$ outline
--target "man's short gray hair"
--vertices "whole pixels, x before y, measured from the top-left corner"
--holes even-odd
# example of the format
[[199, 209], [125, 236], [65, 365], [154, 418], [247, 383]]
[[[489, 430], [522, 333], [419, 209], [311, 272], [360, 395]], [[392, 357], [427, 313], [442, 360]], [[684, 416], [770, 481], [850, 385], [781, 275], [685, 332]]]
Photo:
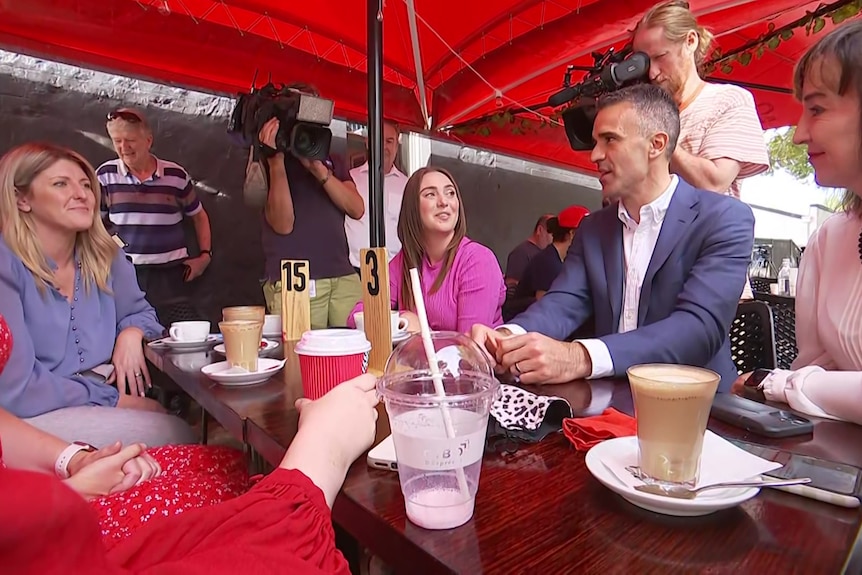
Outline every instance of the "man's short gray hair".
[[678, 106], [667, 91], [656, 85], [643, 83], [630, 86], [604, 95], [597, 101], [597, 112], [614, 104], [629, 103], [635, 110], [639, 123], [641, 136], [650, 137], [659, 131], [668, 134], [667, 154], [670, 158], [676, 147], [680, 132], [680, 120]]

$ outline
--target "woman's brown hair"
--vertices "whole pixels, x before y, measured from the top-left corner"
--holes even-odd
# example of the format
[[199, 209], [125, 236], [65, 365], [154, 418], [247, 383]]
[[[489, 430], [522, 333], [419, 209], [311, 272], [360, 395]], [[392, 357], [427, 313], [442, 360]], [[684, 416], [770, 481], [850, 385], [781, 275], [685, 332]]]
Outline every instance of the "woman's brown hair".
[[[862, 21], [855, 21], [837, 27], [811, 46], [798, 62], [794, 72], [794, 95], [801, 101], [805, 82], [814, 67], [818, 66], [823, 79], [824, 66], [832, 61], [836, 64], [840, 75], [832, 81], [837, 80], [837, 84], [829, 87], [842, 97], [852, 90], [862, 106]], [[862, 190], [852, 191], [846, 189], [841, 206], [847, 212], [862, 217], [862, 198], [856, 193], [862, 193]], [[862, 132], [862, 117], [860, 117], [860, 132]]]
[[436, 293], [445, 279], [452, 265], [461, 241], [466, 235], [466, 220], [461, 193], [451, 173], [442, 168], [430, 166], [418, 169], [407, 181], [404, 191], [398, 225], [398, 236], [402, 246], [402, 265], [399, 309], [415, 311], [414, 296], [409, 271], [412, 267], [418, 269], [421, 277], [422, 259], [425, 255], [424, 234], [419, 208], [419, 203], [423, 179], [426, 174], [436, 172], [445, 175], [452, 184], [459, 202], [458, 217], [453, 236], [447, 247], [442, 267], [430, 289], [430, 293]]

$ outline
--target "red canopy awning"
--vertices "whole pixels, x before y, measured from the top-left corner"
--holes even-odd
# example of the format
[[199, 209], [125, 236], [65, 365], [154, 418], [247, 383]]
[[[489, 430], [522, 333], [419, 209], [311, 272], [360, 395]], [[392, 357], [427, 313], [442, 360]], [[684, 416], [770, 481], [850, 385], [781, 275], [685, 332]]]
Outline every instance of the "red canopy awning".
[[[338, 116], [361, 121], [367, 116], [365, 0], [318, 0], [312, 3], [275, 0], [0, 0], [0, 46], [9, 50], [143, 78], [231, 95], [248, 89], [257, 71], [259, 84], [270, 75], [277, 82], [301, 80], [315, 84], [323, 95], [335, 99]], [[431, 131], [446, 127], [448, 136], [472, 145], [583, 170], [593, 169], [586, 154], [570, 151], [561, 129], [532, 126], [518, 118], [515, 125], [498, 118], [477, 121], [509, 106], [539, 104], [559, 88], [566, 64], [591, 65], [590, 52], [624, 44], [639, 17], [656, 0], [497, 0], [491, 3], [444, 0], [415, 0], [417, 38], [412, 37], [407, 0], [387, 0], [384, 11], [384, 115], [410, 127], [424, 129], [426, 113], [433, 118]], [[725, 53], [764, 34], [770, 24], [778, 28], [818, 7], [820, 3], [801, 0], [692, 0], [692, 7], [702, 22], [712, 29]], [[732, 73], [715, 76], [789, 88], [793, 63], [817, 36], [799, 32], [745, 67], [735, 63]], [[753, 89], [765, 128], [795, 123], [799, 111], [791, 96]], [[424, 81], [425, 113], [418, 85]]]

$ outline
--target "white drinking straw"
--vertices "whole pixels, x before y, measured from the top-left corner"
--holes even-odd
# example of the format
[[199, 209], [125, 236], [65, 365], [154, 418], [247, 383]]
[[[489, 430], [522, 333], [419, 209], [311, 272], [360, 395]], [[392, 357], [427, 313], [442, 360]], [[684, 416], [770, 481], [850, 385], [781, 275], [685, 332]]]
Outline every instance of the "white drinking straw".
[[[417, 315], [419, 319], [421, 334], [427, 359], [431, 372], [436, 395], [441, 398], [445, 398], [445, 391], [443, 385], [443, 377], [440, 371], [430, 331], [419, 274], [415, 267], [409, 270]], [[447, 438], [454, 439], [455, 433], [450, 412], [445, 402], [441, 402], [440, 406]], [[469, 500], [469, 491], [463, 467], [456, 467], [456, 474], [461, 494], [465, 500]]]

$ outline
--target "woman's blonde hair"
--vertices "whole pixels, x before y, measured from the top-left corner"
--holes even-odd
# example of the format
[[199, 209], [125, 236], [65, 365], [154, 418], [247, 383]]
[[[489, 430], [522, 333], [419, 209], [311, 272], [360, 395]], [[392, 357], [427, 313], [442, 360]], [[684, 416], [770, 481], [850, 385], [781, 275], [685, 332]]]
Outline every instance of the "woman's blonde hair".
[[94, 284], [102, 291], [109, 292], [108, 278], [118, 247], [111, 238], [103, 225], [99, 208], [100, 200], [100, 186], [93, 167], [79, 154], [69, 149], [46, 143], [28, 143], [12, 149], [0, 159], [0, 231], [7, 245], [33, 275], [39, 288], [43, 292], [48, 284], [53, 284], [54, 272], [49, 264], [40, 244], [32, 214], [18, 209], [18, 197], [26, 197], [32, 193], [32, 184], [37, 176], [60, 160], [68, 160], [80, 166], [90, 183], [95, 202], [93, 221], [90, 228], [77, 234], [75, 246], [85, 290], [89, 291]]
[[710, 50], [714, 37], [710, 31], [699, 25], [686, 0], [666, 0], [657, 4], [648, 10], [641, 19], [636, 27], [636, 31], [640, 28], [650, 28], [659, 27], [663, 29], [667, 40], [676, 43], [682, 43], [690, 31], [696, 31], [699, 41], [695, 56], [695, 62], [700, 73], [702, 69]]

